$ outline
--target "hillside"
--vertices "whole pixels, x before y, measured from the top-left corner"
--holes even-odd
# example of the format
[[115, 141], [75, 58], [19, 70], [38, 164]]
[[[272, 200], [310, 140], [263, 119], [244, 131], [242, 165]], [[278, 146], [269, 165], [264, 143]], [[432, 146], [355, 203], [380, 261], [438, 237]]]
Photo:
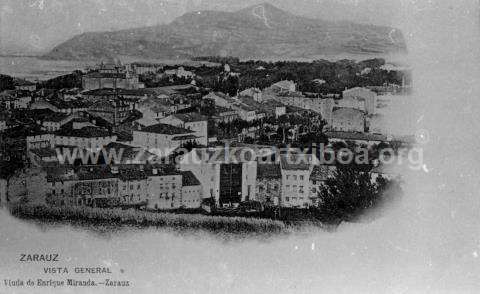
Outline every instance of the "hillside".
[[255, 58], [259, 59], [276, 57], [291, 58], [310, 58], [324, 54], [378, 54], [402, 52], [407, 51], [401, 32], [392, 28], [346, 22], [331, 22], [297, 16], [281, 10], [270, 4], [265, 3], [234, 12], [204, 11], [188, 13], [176, 19], [171, 24], [109, 32], [83, 33], [57, 46], [43, 57], [55, 59], [79, 60], [84, 59], [101, 59], [119, 56], [129, 56], [141, 58], [164, 59], [190, 58], [197, 56], [218, 55], [223, 56], [228, 55], [243, 58]]

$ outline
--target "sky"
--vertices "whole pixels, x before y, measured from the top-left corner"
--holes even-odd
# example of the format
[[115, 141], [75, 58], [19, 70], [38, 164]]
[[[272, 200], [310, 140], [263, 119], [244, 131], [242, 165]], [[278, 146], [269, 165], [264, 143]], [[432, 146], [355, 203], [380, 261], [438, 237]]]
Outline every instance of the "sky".
[[[168, 23], [177, 17], [189, 11], [204, 10], [212, 10], [233, 11], [264, 2], [264, 0], [114, 0], [0, 0], [0, 53], [27, 53], [44, 52], [56, 45], [78, 34], [85, 32], [115, 30]], [[396, 1], [374, 0], [270, 0], [269, 2], [277, 7], [296, 14], [316, 18], [330, 20], [347, 20], [358, 22], [385, 25], [392, 25], [400, 2]]]

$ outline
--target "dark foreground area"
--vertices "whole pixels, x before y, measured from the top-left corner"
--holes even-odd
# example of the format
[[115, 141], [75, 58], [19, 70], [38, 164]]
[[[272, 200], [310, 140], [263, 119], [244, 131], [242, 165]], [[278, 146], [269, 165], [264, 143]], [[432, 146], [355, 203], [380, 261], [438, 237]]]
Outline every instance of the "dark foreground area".
[[125, 210], [114, 208], [66, 207], [53, 207], [41, 205], [27, 204], [13, 205], [8, 207], [10, 213], [14, 216], [22, 219], [44, 221], [63, 221], [77, 223], [87, 223], [103, 225], [128, 225], [146, 227], [152, 227], [169, 228], [175, 230], [202, 230], [214, 233], [239, 234], [278, 234], [287, 233], [293, 231], [300, 224], [287, 223], [277, 220], [241, 217], [210, 216], [198, 214], [182, 214], [162, 213], [137, 210]]

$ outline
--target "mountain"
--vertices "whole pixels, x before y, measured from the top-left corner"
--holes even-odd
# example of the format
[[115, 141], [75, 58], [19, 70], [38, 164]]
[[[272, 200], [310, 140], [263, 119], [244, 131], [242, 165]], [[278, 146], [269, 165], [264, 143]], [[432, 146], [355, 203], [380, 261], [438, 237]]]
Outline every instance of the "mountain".
[[405, 52], [406, 48], [402, 33], [397, 29], [387, 27], [347, 22], [335, 22], [301, 17], [282, 10], [268, 3], [264, 3], [234, 12], [208, 11], [191, 12], [179, 17], [169, 24], [110, 32], [98, 32], [81, 34], [57, 46], [43, 57], [55, 59], [98, 59], [113, 58], [117, 56], [127, 56], [140, 58], [163, 59], [191, 58], [197, 56], [225, 55], [243, 58], [311, 58], [325, 54], [377, 54]]

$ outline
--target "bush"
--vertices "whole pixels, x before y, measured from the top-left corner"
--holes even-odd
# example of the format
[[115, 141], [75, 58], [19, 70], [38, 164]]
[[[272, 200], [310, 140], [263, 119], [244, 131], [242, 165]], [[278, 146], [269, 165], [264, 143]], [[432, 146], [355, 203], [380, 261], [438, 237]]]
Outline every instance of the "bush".
[[234, 234], [253, 233], [265, 234], [286, 232], [288, 228], [283, 222], [267, 219], [259, 219], [239, 217], [229, 217], [183, 214], [158, 213], [146, 211], [134, 210], [122, 210], [118, 208], [108, 209], [84, 207], [52, 207], [43, 205], [24, 204], [20, 205], [13, 205], [9, 207], [11, 214], [24, 219], [33, 219], [51, 221], [60, 221], [87, 222], [95, 224], [106, 224], [104, 223], [123, 225], [169, 227], [178, 230], [192, 229]]

